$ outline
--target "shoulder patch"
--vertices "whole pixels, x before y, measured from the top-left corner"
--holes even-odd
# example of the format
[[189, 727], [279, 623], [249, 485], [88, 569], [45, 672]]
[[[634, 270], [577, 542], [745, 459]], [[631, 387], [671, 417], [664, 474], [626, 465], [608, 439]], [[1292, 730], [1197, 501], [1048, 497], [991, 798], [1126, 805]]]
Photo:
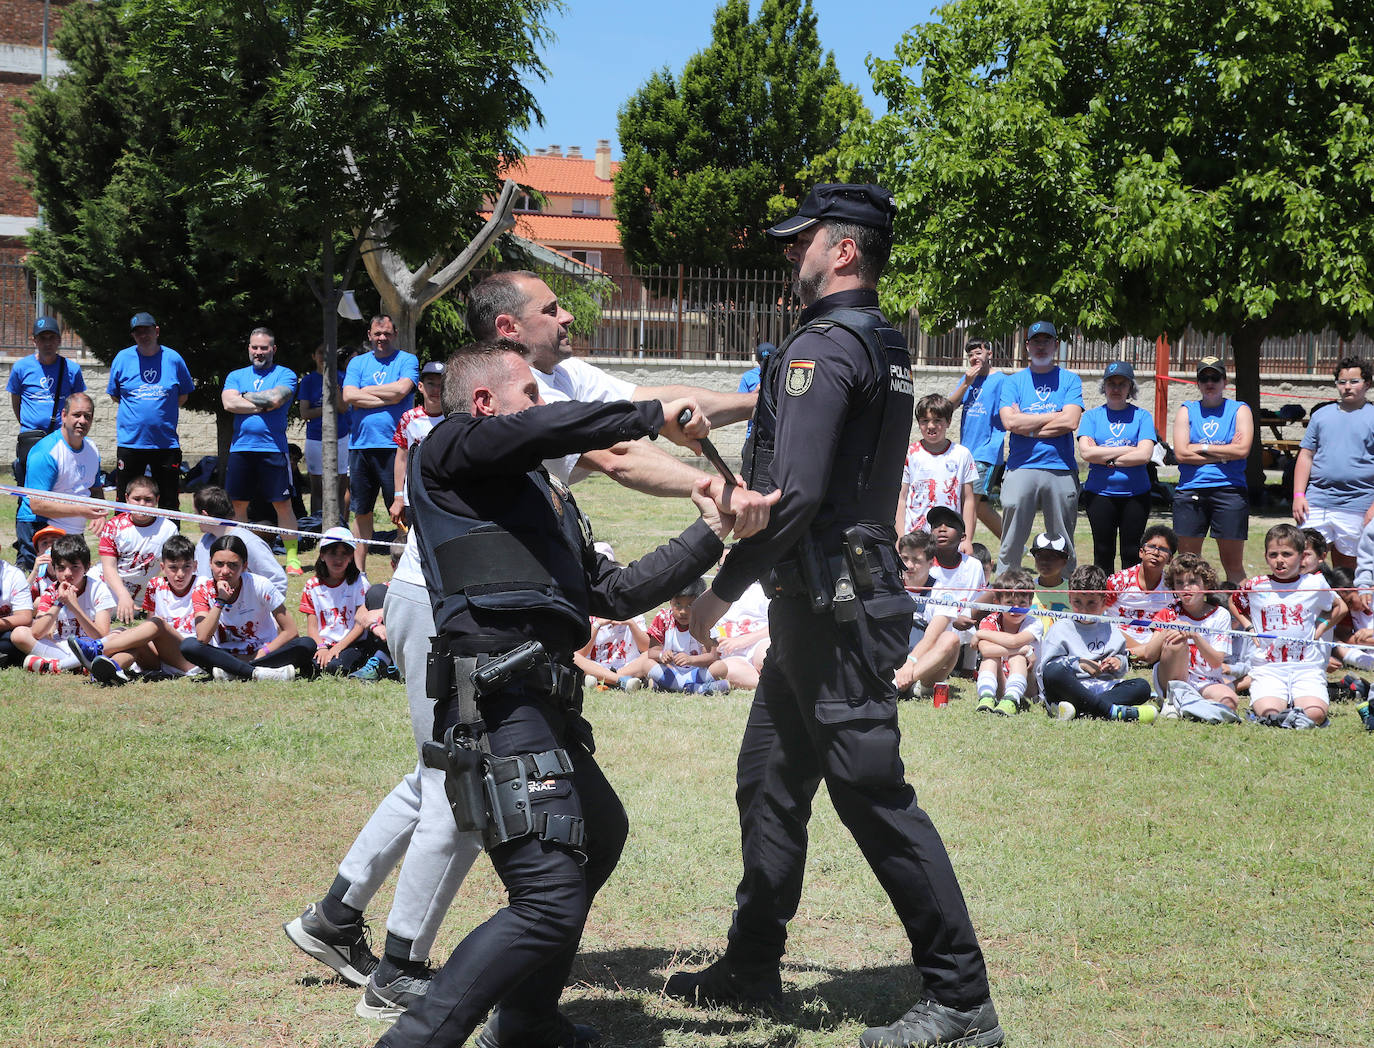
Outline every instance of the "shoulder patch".
[[793, 396], [802, 396], [811, 388], [815, 365], [815, 360], [792, 360], [788, 366], [785, 388], [788, 395]]

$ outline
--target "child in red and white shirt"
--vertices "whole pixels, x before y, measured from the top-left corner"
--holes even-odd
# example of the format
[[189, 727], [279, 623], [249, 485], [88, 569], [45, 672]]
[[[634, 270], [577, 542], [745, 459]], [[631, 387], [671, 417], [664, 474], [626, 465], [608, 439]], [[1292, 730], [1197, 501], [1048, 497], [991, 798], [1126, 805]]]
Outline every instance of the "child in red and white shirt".
[[652, 645], [648, 654], [653, 664], [648, 678], [655, 690], [678, 691], [696, 694], [704, 694], [729, 691], [729, 682], [713, 675], [712, 665], [718, 663], [715, 640], [705, 646], [689, 633], [691, 609], [695, 601], [706, 589], [704, 580], [698, 579], [672, 598], [668, 606], [655, 616], [648, 630]]
[[[156, 572], [163, 545], [172, 535], [179, 534], [175, 525], [169, 518], [131, 511], [118, 514], [105, 522], [99, 533], [98, 547], [103, 579], [117, 600], [115, 618], [122, 623], [132, 622], [148, 581]], [[132, 478], [127, 487], [126, 500], [130, 504], [154, 508], [158, 506], [159, 488], [149, 476]]]
[[591, 618], [591, 637], [587, 644], [574, 655], [574, 664], [584, 673], [586, 686], [602, 689], [617, 687], [630, 692], [641, 688], [653, 664], [646, 656], [652, 644], [642, 615], [627, 620], [612, 620], [595, 617]]
[[964, 534], [960, 544], [960, 552], [970, 555], [976, 515], [973, 485], [978, 473], [970, 451], [962, 445], [953, 442], [946, 436], [954, 410], [953, 402], [938, 394], [929, 394], [916, 404], [915, 415], [922, 437], [908, 447], [899, 497], [895, 525], [898, 536], [919, 530], [928, 531], [927, 516], [933, 506], [945, 506], [959, 515], [964, 522]]
[[11, 642], [10, 633], [16, 627], [31, 625], [33, 617], [33, 601], [27, 578], [21, 570], [7, 562], [0, 561], [0, 667], [22, 664], [24, 653]]
[[1030, 572], [1020, 568], [1008, 570], [995, 578], [992, 585], [994, 600], [1004, 608], [982, 618], [974, 635], [980, 657], [977, 680], [977, 711], [996, 713], [1005, 716], [1013, 715], [1026, 705], [1025, 695], [1039, 692], [1036, 674], [1040, 659], [1040, 645], [1044, 638], [1044, 625], [1040, 616], [1030, 614], [1035, 591], [1035, 578]]
[[[1177, 537], [1168, 525], [1156, 524], [1149, 527], [1142, 536], [1139, 563], [1114, 573], [1108, 577], [1106, 608], [1109, 614], [1114, 612], [1122, 618], [1120, 629], [1125, 637], [1130, 657], [1138, 663], [1153, 665], [1160, 661], [1162, 646], [1170, 632], [1151, 630], [1147, 623], [1159, 612], [1175, 605], [1175, 595], [1165, 578], [1165, 569], [1177, 551]], [[1135, 621], [1142, 625], [1129, 625]]]
[[1237, 695], [1225, 665], [1230, 649], [1229, 631], [1235, 628], [1231, 611], [1210, 602], [1207, 594], [1218, 590], [1218, 579], [1214, 568], [1197, 554], [1183, 553], [1173, 558], [1165, 572], [1166, 579], [1176, 598], [1176, 605], [1155, 613], [1152, 621], [1185, 625], [1186, 631], [1156, 631], [1165, 637], [1157, 673], [1161, 693], [1167, 695], [1171, 681], [1184, 680], [1209, 701], [1219, 703], [1234, 713], [1239, 705]]
[[83, 535], [64, 535], [54, 539], [51, 550], [51, 572], [55, 581], [34, 603], [34, 614], [31, 625], [15, 627], [10, 633], [11, 643], [26, 655], [23, 667], [31, 672], [48, 673], [82, 669], [82, 663], [65, 642], [70, 638], [100, 639], [109, 632], [112, 612], [117, 602], [98, 574], [90, 573], [91, 555]]
[[298, 609], [306, 618], [306, 633], [316, 643], [315, 664], [325, 672], [338, 675], [351, 674], [378, 650], [379, 643], [374, 634], [358, 618], [358, 611], [365, 606], [369, 582], [359, 570], [354, 559], [355, 540], [347, 528], [333, 527], [322, 535], [315, 568], [315, 577], [307, 581]]
[[1274, 726], [1309, 728], [1326, 724], [1328, 701], [1325, 646], [1317, 643], [1345, 613], [1344, 603], [1326, 585], [1322, 576], [1301, 573], [1301, 560], [1305, 544], [1300, 529], [1287, 523], [1272, 527], [1265, 537], [1265, 555], [1271, 574], [1245, 580], [1231, 596], [1231, 605], [1245, 628], [1256, 632], [1255, 651], [1251, 661], [1251, 713], [1256, 720]]
[[712, 666], [713, 674], [719, 675], [722, 670], [731, 687], [751, 691], [758, 686], [760, 670], [771, 643], [768, 618], [769, 600], [760, 583], [754, 582], [733, 602], [712, 631], [718, 642], [717, 653], [721, 662]]
[[419, 443], [443, 417], [442, 400], [443, 362], [432, 361], [425, 364], [421, 372], [422, 403], [406, 411], [400, 418], [392, 439], [397, 448], [394, 465], [394, 498], [388, 512], [394, 524], [407, 524], [408, 496], [405, 489], [407, 461], [410, 448]]

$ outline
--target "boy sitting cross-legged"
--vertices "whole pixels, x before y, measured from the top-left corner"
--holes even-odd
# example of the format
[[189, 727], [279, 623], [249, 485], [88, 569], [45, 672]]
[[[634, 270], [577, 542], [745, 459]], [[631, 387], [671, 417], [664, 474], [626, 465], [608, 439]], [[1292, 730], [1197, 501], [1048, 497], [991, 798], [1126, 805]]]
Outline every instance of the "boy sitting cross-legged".
[[50, 552], [50, 569], [55, 583], [36, 600], [32, 623], [28, 626], [18, 626], [10, 632], [11, 643], [26, 655], [23, 668], [32, 672], [54, 673], [81, 668], [81, 662], [64, 643], [73, 636], [96, 640], [108, 633], [116, 600], [101, 578], [89, 572], [91, 561], [90, 548], [81, 534], [64, 534], [53, 541]]

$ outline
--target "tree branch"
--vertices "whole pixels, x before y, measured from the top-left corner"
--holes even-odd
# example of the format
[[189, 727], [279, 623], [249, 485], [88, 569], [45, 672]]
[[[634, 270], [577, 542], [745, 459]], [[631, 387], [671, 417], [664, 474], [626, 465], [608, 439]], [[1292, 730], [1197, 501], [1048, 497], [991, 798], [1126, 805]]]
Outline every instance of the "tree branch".
[[421, 308], [446, 293], [472, 269], [501, 234], [515, 225], [514, 220], [510, 216], [519, 187], [512, 179], [506, 179], [501, 193], [494, 206], [492, 215], [479, 233], [449, 265], [426, 281], [418, 296]]

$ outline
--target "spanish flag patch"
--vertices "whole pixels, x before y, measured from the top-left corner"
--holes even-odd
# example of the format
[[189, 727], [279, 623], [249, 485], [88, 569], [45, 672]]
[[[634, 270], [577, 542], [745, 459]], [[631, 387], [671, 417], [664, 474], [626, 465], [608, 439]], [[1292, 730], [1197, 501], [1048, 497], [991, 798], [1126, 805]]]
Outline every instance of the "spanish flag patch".
[[793, 396], [802, 396], [811, 388], [815, 365], [814, 360], [793, 360], [788, 365], [785, 388], [788, 395]]

